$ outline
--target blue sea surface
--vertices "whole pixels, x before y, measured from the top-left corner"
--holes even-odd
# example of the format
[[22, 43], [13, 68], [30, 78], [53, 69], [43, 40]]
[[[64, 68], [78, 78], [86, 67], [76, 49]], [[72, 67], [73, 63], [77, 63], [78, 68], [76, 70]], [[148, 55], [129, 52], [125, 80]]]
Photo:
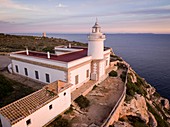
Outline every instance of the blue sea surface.
[[[164, 97], [168, 98], [170, 101], [170, 34], [106, 34], [106, 38], [105, 45], [107, 47], [112, 47], [113, 51], [119, 56], [121, 56], [124, 60], [128, 62], [135, 71], [149, 83], [156, 88], [159, 93]], [[87, 38], [88, 34], [56, 34], [52, 33], [48, 34], [47, 32], [47, 37], [63, 38], [67, 39], [71, 41], [77, 41], [85, 43], [87, 43]], [[40, 36], [43, 34], [37, 33], [26, 33], [21, 35], [31, 35]]]

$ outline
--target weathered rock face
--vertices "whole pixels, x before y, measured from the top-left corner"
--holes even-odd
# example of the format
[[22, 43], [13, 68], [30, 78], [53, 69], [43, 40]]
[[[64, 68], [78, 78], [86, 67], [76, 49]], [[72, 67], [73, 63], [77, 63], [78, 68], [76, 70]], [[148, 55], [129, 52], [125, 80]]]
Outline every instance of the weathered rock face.
[[123, 122], [119, 121], [114, 123], [114, 127], [133, 127], [133, 126], [126, 122]]
[[149, 118], [149, 123], [151, 126], [152, 127], [157, 127], [157, 122], [155, 118], [152, 113], [148, 112], [149, 116], [150, 120]]
[[169, 100], [161, 97], [161, 99], [159, 101], [163, 104], [161, 105], [167, 109], [169, 109]]
[[129, 70], [129, 73], [133, 74], [131, 75], [130, 75], [132, 82], [132, 83], [136, 83], [137, 81], [137, 80], [134, 70], [133, 71], [131, 67]]
[[120, 118], [126, 116], [131, 116], [129, 115], [133, 116], [136, 116], [140, 118], [147, 123], [149, 122], [149, 117], [147, 108], [145, 98], [143, 96], [136, 94], [134, 98], [128, 103], [124, 102], [124, 105], [122, 107], [122, 111], [120, 111]]

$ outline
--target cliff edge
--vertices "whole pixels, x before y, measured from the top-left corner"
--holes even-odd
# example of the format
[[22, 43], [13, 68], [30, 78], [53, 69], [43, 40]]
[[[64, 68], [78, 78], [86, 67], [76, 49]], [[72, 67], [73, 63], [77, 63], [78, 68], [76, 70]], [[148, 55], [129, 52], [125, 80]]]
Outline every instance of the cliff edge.
[[169, 100], [160, 96], [156, 91], [156, 89], [145, 81], [145, 79], [141, 78], [130, 66], [130, 65], [120, 58], [113, 53], [111, 56], [111, 63], [117, 65], [120, 67], [126, 66], [128, 68], [127, 79], [126, 87], [127, 87], [125, 100], [121, 108], [119, 115], [119, 120], [112, 125], [115, 127], [170, 127], [170, 113]]

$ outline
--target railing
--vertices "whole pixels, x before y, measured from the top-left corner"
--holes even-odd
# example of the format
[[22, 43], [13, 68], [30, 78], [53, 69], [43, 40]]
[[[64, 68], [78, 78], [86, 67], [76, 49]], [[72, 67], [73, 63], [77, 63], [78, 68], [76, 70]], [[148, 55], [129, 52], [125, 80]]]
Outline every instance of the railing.
[[129, 69], [129, 65], [127, 68], [126, 76], [125, 80], [124, 89], [119, 99], [114, 107], [107, 118], [101, 126], [102, 127], [106, 127], [112, 117], [120, 104], [120, 103], [122, 100], [126, 95], [126, 89], [127, 77]]

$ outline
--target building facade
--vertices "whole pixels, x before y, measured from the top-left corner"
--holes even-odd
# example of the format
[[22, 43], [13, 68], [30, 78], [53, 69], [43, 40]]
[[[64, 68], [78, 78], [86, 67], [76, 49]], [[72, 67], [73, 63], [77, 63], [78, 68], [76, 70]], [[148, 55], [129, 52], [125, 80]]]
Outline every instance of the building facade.
[[55, 54], [46, 53], [30, 51], [26, 50], [26, 51], [15, 52], [10, 54], [12, 61], [12, 71], [16, 74], [22, 75], [35, 80], [46, 83], [50, 83], [56, 81], [56, 80], [60, 80], [73, 84], [72, 89], [72, 91], [79, 87], [83, 84], [89, 80], [101, 80], [106, 77], [106, 73], [105, 70], [109, 67], [110, 61], [110, 53], [111, 49], [109, 48], [104, 48], [104, 44], [105, 36], [101, 31], [101, 27], [99, 26], [97, 22], [96, 22], [94, 26], [92, 28], [92, 33], [89, 35], [88, 40], [88, 48], [82, 47], [71, 47], [71, 45], [67, 46], [63, 46], [55, 47]]
[[68, 109], [71, 103], [71, 92], [78, 88], [90, 80], [103, 81], [107, 76], [106, 69], [108, 69], [110, 64], [110, 58], [111, 48], [105, 48], [104, 45], [105, 35], [101, 32], [101, 28], [96, 21], [96, 23], [92, 28], [92, 32], [88, 38], [88, 48], [84, 47], [72, 47], [71, 45], [67, 46], [59, 46], [54, 48], [56, 54], [44, 53], [42, 52], [28, 51], [28, 49], [25, 51], [14, 52], [10, 54], [12, 61], [11, 65], [7, 68], [12, 72], [16, 74], [24, 76], [37, 81], [49, 84], [45, 86], [41, 89], [29, 95], [6, 106], [0, 109], [0, 117], [1, 123], [3, 127], [40, 127], [44, 125], [54, 118], [59, 114]]

